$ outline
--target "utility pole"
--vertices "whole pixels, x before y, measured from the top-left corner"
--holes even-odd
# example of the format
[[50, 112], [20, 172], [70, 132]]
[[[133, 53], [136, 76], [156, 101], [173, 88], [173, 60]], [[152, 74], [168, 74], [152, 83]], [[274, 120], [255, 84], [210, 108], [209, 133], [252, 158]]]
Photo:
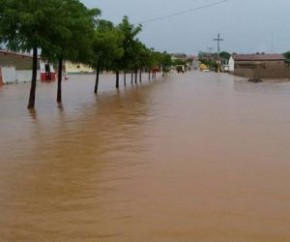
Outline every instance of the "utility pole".
[[218, 33], [218, 37], [215, 39], [213, 40], [216, 41], [217, 41], [217, 51], [219, 53], [217, 53], [219, 57], [220, 51], [220, 42], [225, 40], [220, 37], [220, 33]]

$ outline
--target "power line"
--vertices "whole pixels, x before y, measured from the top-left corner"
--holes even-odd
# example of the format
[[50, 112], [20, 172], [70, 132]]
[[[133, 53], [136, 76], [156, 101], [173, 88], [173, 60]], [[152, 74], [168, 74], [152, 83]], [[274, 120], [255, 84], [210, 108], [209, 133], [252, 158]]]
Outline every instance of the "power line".
[[178, 16], [192, 12], [202, 9], [203, 9], [217, 5], [221, 4], [230, 0], [220, 0], [222, 1], [212, 2], [214, 3], [205, 4], [205, 5], [190, 9], [174, 13], [169, 15], [165, 15], [163, 16], [150, 19], [139, 22], [139, 24], [143, 24], [153, 22], [162, 20]]

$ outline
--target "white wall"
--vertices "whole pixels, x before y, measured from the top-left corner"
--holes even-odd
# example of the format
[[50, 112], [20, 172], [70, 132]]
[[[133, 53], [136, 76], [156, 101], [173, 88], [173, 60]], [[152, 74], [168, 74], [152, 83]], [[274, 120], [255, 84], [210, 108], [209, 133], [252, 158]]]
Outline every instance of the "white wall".
[[4, 85], [5, 84], [9, 83], [13, 83], [16, 82], [16, 72], [15, 67], [1, 67], [2, 73], [2, 77]]
[[229, 72], [234, 72], [234, 60], [232, 56], [231, 56], [229, 60], [228, 67], [229, 65]]
[[[9, 67], [1, 67], [2, 73], [2, 77], [4, 85], [5, 84], [13, 83], [17, 83], [30, 82], [32, 77], [32, 70], [16, 70], [15, 67], [11, 66]], [[37, 81], [41, 80], [40, 79], [40, 71], [37, 71]]]
[[[17, 70], [16, 73], [16, 79], [18, 83], [29, 82], [31, 81], [32, 77], [32, 70]], [[40, 81], [40, 72], [38, 69], [37, 74], [37, 81]]]

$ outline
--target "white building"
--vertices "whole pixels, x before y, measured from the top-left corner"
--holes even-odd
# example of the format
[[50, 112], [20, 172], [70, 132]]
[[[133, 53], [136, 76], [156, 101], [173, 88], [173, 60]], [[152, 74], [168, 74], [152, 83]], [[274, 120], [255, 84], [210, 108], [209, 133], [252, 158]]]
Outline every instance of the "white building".
[[235, 65], [235, 62], [233, 56], [231, 56], [228, 63], [228, 68], [229, 72], [233, 73], [235, 68], [234, 69]]

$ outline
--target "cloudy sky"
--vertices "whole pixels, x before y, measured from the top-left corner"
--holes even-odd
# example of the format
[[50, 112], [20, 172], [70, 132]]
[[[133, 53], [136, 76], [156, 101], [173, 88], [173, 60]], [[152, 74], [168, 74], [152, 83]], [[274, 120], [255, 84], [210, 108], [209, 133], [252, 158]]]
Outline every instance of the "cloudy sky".
[[130, 23], [142, 23], [143, 27], [143, 32], [137, 37], [148, 46], [160, 51], [177, 52], [183, 52], [189, 54], [196, 54], [200, 51], [207, 51], [213, 46], [213, 51], [217, 51], [217, 43], [213, 40], [220, 33], [224, 40], [221, 44], [221, 50], [225, 50], [231, 52], [246, 53], [261, 52], [272, 53], [270, 52], [280, 53], [290, 50], [290, 29], [289, 20], [290, 0], [182, 0], [178, 1], [174, 0], [80, 0], [89, 7], [96, 7], [102, 10], [102, 18], [109, 20], [117, 24], [121, 21], [123, 16], [128, 15]]

